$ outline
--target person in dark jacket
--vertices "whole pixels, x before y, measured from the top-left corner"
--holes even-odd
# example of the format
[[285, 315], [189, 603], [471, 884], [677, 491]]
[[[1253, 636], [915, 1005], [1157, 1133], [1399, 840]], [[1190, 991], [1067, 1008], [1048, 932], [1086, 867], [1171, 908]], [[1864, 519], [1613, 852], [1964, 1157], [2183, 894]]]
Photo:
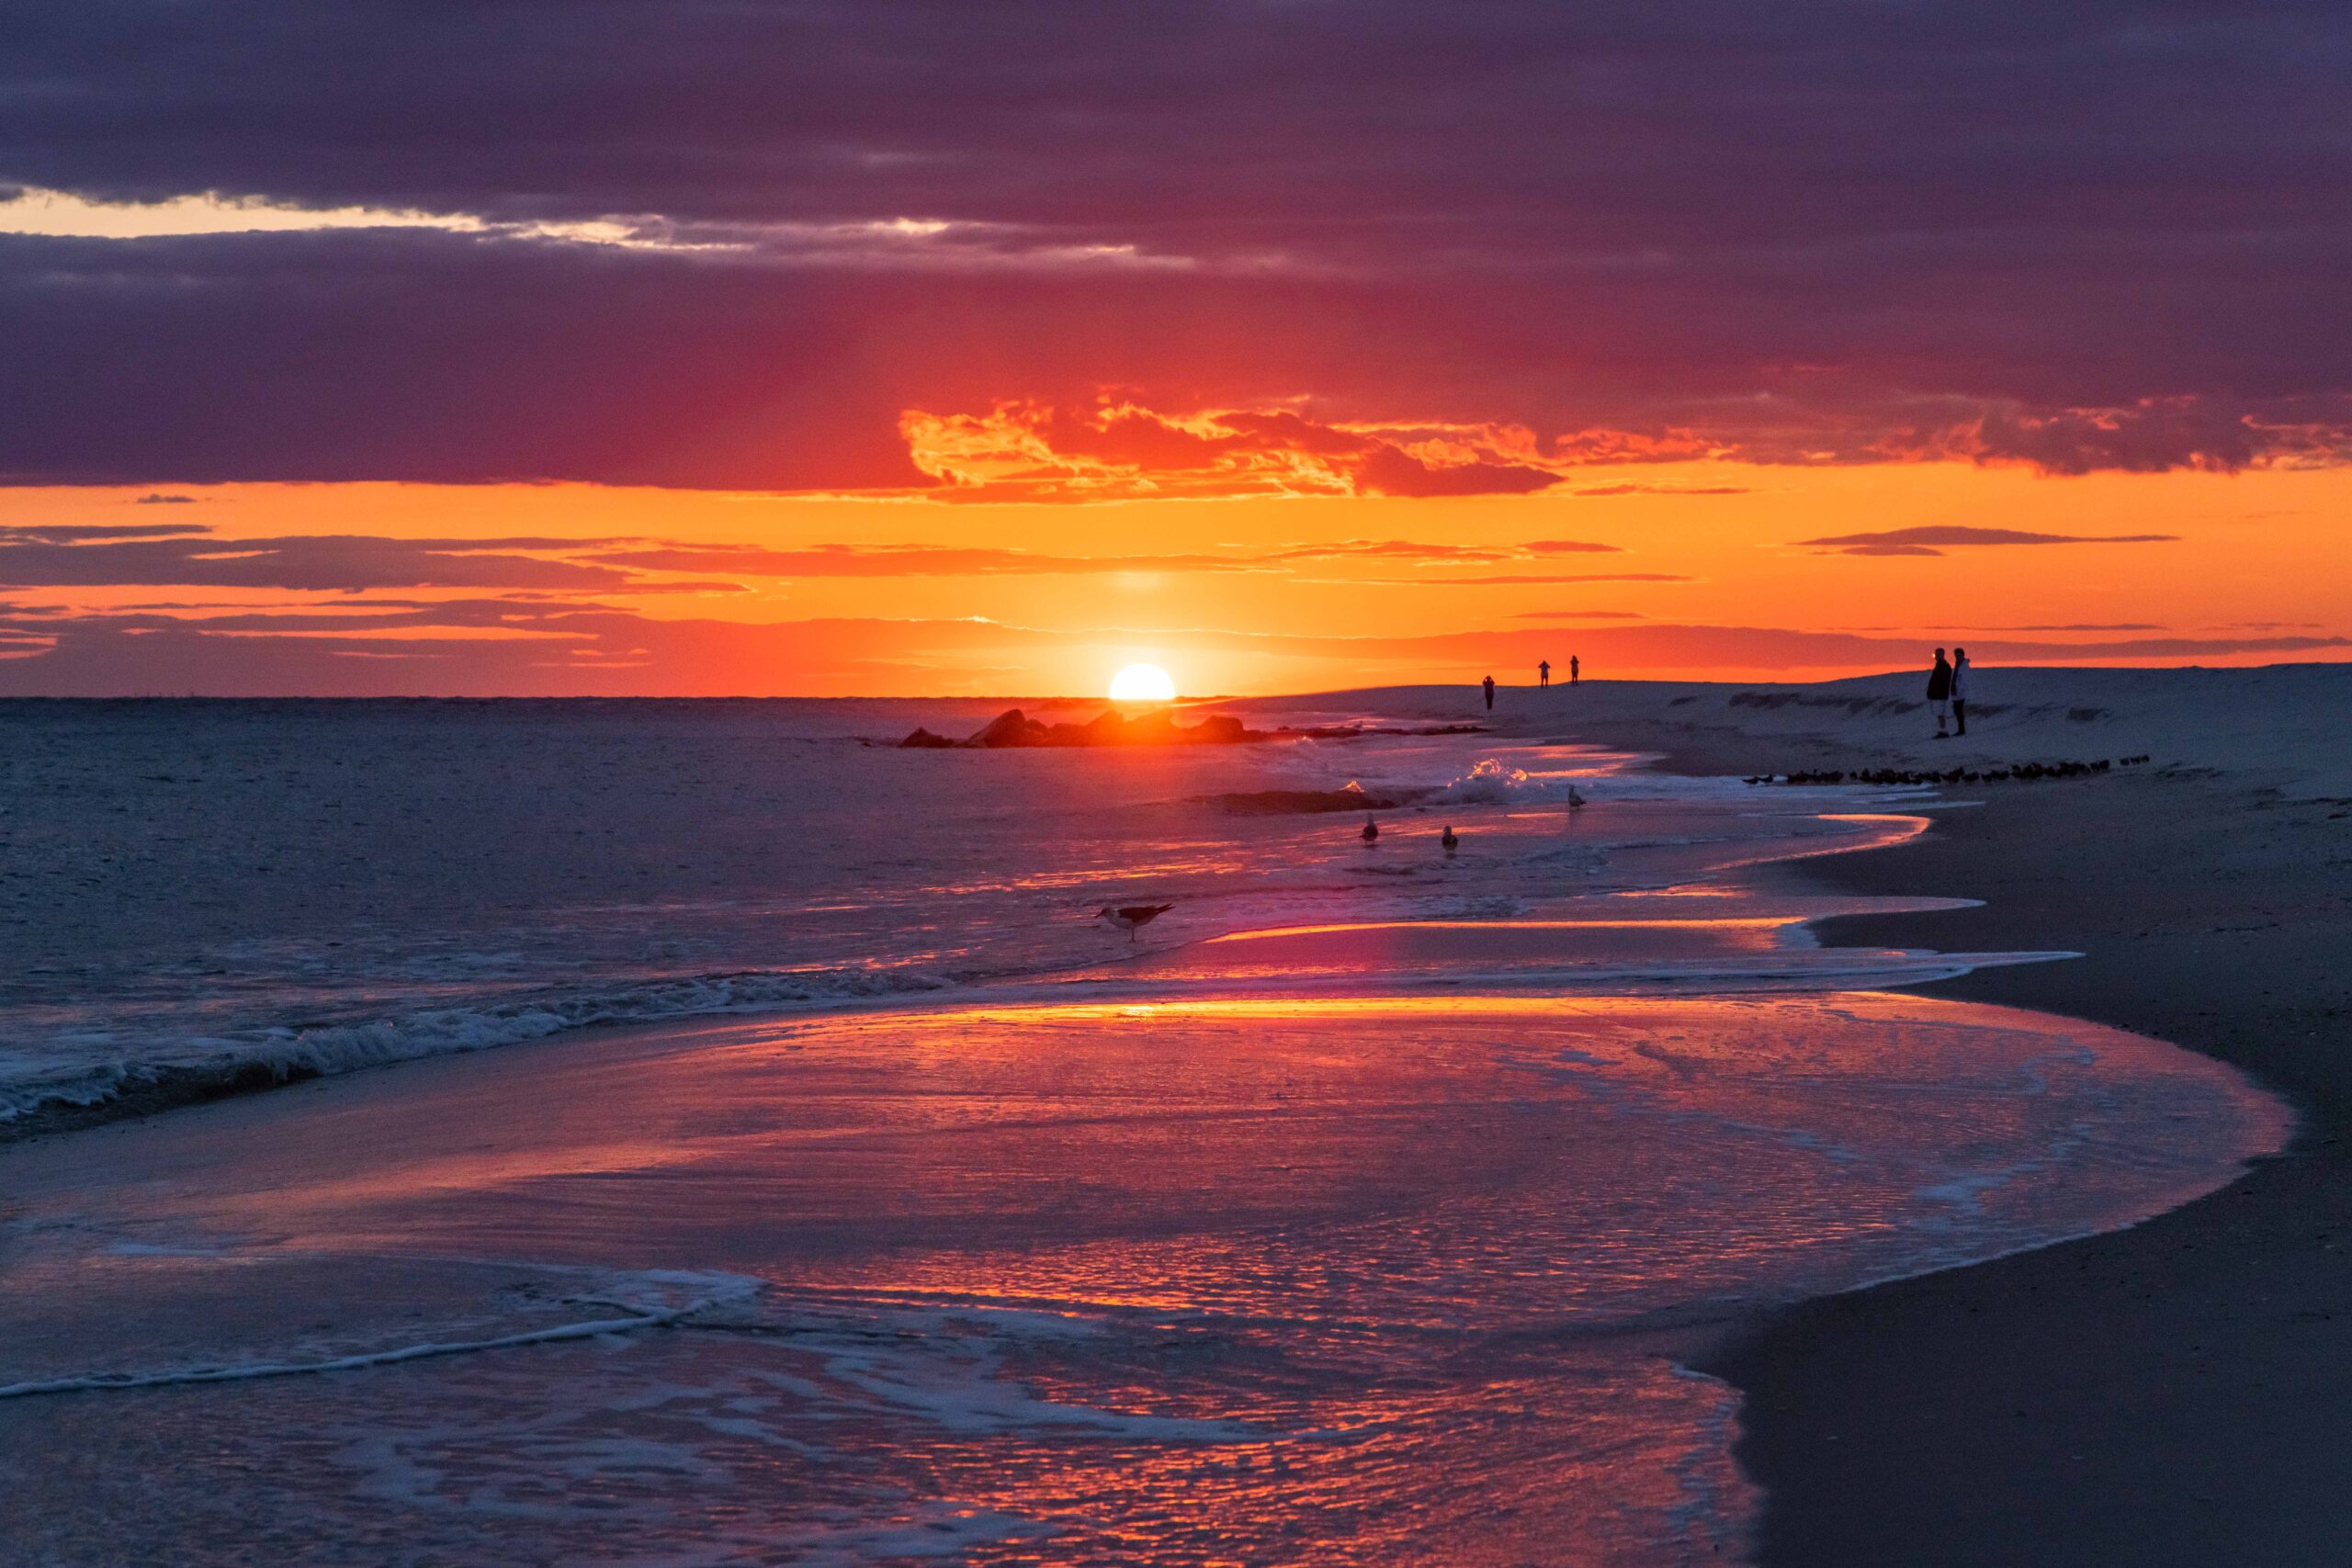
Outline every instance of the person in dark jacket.
[[1483, 687], [1485, 705], [1489, 712], [1494, 708], [1496, 690], [1496, 682], [1490, 674], [1483, 679]]
[[1953, 650], [1953, 660], [1951, 694], [1956, 738], [1966, 734], [1966, 707], [1969, 692], [1971, 664], [1964, 649], [1956, 646]]
[[1927, 695], [1935, 711], [1938, 728], [1936, 739], [1949, 738], [1948, 728], [1952, 686], [1953, 670], [1948, 661], [1945, 649], [1937, 648], [1928, 679]]

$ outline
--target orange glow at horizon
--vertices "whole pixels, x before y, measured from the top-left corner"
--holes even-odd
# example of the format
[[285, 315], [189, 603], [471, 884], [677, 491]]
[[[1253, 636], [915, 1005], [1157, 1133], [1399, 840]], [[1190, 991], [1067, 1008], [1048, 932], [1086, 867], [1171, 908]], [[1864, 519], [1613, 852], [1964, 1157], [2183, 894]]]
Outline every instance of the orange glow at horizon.
[[[1349, 496], [984, 502], [543, 485], [251, 485], [14, 490], [0, 497], [0, 525], [187, 525], [229, 556], [261, 539], [340, 536], [553, 564], [584, 586], [187, 585], [155, 580], [12, 588], [0, 670], [23, 669], [74, 615], [104, 614], [253, 645], [299, 630], [311, 661], [285, 689], [716, 694], [1080, 695], [1104, 691], [1102, 671], [1137, 663], [1185, 670], [1183, 688], [1207, 696], [1477, 679], [1532, 684], [1535, 660], [1581, 657], [1584, 678], [1807, 680], [1910, 666], [1938, 643], [2016, 644], [2041, 650], [2027, 662], [2246, 664], [2352, 656], [2323, 639], [2352, 636], [2352, 469], [2321, 468], [2059, 478], [1954, 462], [1801, 468], [1713, 461], [1590, 467], [1571, 483], [1531, 494], [1410, 499]], [[1849, 555], [1804, 540], [1954, 526], [2066, 536], [2170, 536], [2156, 542], [1971, 545]], [[108, 690], [184, 689], [169, 670]], [[2237, 648], [2282, 637], [2321, 641], [2314, 649]], [[2130, 651], [2149, 640], [2199, 644], [2187, 653]], [[1834, 639], [1819, 646], [1773, 643], [1779, 631]], [[187, 498], [178, 505], [134, 505], [153, 491]], [[762, 551], [792, 558], [757, 571]]]

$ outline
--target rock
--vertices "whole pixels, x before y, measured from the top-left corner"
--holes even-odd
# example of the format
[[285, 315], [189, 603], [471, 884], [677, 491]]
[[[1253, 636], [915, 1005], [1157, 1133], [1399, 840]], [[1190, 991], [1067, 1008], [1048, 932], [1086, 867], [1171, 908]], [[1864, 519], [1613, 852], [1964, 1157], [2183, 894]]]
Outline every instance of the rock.
[[1180, 725], [1170, 711], [1159, 708], [1130, 718], [1109, 709], [1083, 726], [1059, 722], [1049, 726], [1028, 717], [1022, 710], [1012, 708], [960, 743], [920, 728], [899, 743], [899, 749], [1086, 747], [1252, 743], [1269, 739], [1265, 733], [1248, 729], [1238, 717], [1214, 715], [1193, 726]]
[[1043, 744], [1046, 731], [1044, 726], [1027, 718], [1021, 709], [1008, 710], [969, 738], [965, 745], [986, 749], [999, 749]]
[[1245, 742], [1250, 737], [1240, 719], [1233, 716], [1216, 715], [1209, 716], [1194, 727], [1188, 739], [1195, 744], [1233, 744]]
[[1189, 743], [1202, 739], [1201, 726], [1189, 730], [1177, 724], [1172, 713], [1163, 707], [1137, 715], [1125, 721], [1121, 744], [1162, 744]]

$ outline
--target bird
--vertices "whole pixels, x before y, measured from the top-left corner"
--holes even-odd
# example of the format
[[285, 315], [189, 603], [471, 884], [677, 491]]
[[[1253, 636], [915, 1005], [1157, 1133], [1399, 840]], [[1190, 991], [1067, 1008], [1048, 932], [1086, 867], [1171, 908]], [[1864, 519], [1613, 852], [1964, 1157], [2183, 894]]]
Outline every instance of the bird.
[[1451, 825], [1447, 825], [1442, 833], [1441, 841], [1442, 848], [1449, 853], [1453, 852], [1458, 848], [1459, 839]]
[[1172, 903], [1119, 907], [1105, 907], [1099, 910], [1097, 917], [1127, 932], [1133, 944], [1136, 930], [1173, 908]]
[[1572, 784], [1568, 793], [1567, 802], [1569, 809], [1573, 811], [1580, 809], [1587, 804], [1587, 800], [1577, 791]]
[[1363, 840], [1368, 845], [1375, 841], [1380, 834], [1375, 819], [1369, 815], [1360, 835]]

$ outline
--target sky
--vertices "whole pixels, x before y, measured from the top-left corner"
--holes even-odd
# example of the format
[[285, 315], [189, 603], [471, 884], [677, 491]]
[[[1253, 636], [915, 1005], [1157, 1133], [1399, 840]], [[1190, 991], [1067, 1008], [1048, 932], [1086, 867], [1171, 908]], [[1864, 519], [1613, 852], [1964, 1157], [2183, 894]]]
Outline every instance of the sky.
[[1903, 667], [1955, 640], [1980, 662], [2247, 662], [2352, 656], [2352, 11], [2338, 4], [1513, 3], [643, 0], [182, 6], [155, 0], [38, 0], [15, 13], [0, 85], [0, 694], [944, 694], [1098, 693], [1125, 662], [1159, 662], [1196, 694], [1530, 674], [1576, 653], [1592, 675], [1796, 680]]

